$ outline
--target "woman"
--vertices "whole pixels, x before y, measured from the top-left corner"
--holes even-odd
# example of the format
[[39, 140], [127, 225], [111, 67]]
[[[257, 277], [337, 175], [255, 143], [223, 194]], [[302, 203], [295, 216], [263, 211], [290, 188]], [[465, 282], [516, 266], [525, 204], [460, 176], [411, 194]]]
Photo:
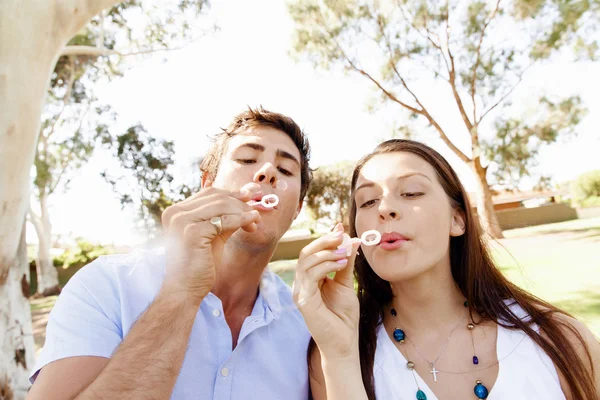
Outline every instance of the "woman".
[[[598, 399], [600, 345], [589, 329], [566, 313], [524, 291], [508, 281], [494, 265], [465, 191], [456, 174], [444, 158], [431, 148], [413, 141], [391, 140], [383, 143], [358, 163], [353, 174], [350, 213], [350, 235], [360, 237], [365, 231], [376, 230], [382, 234], [380, 245], [359, 247], [361, 241], [353, 238], [351, 256], [341, 249], [343, 226], [339, 223], [332, 233], [314, 241], [303, 250], [299, 258], [294, 286], [294, 296], [316, 343], [309, 351], [313, 399], [429, 399], [566, 399], [587, 400]], [[353, 271], [358, 283], [358, 299], [354, 293]], [[334, 279], [327, 276], [336, 271]]]

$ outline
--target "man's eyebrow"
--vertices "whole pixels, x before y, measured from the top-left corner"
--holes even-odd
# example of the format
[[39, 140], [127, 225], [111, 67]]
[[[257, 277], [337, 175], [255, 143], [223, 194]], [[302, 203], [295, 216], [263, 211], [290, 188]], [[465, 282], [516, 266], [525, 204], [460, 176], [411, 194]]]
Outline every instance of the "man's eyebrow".
[[278, 149], [277, 152], [277, 156], [281, 158], [284, 158], [289, 159], [293, 161], [297, 164], [298, 167], [300, 167], [300, 163], [298, 159], [295, 156], [288, 152], [284, 150]]
[[[284, 150], [278, 148], [277, 153], [276, 152], [277, 157], [289, 159], [293, 161], [300, 167], [300, 162], [295, 156], [288, 152]], [[243, 143], [235, 150], [247, 147], [257, 151], [263, 152], [267, 149], [263, 145], [255, 143]]]
[[245, 143], [241, 145], [235, 150], [245, 147], [248, 147], [255, 150], [263, 152], [265, 151], [265, 147], [262, 145], [255, 143]]

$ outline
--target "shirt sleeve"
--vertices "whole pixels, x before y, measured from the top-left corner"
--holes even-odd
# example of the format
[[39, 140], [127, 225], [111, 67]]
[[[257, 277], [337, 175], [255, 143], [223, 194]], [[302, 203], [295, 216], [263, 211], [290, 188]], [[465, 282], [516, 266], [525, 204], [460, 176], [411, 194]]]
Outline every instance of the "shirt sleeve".
[[120, 300], [116, 276], [112, 271], [112, 266], [101, 257], [83, 268], [74, 275], [65, 286], [49, 315], [44, 346], [38, 357], [29, 379], [32, 384], [41, 369], [48, 364], [60, 359], [77, 356], [97, 356], [109, 358], [121, 342], [123, 337], [120, 314]]

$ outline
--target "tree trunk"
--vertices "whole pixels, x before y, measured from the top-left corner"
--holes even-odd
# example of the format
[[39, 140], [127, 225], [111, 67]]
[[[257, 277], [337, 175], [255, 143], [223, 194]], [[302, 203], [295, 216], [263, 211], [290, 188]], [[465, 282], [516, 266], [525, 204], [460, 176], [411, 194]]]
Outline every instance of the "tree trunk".
[[8, 271], [4, 284], [0, 286], [0, 399], [21, 400], [25, 398], [30, 385], [28, 381], [29, 370], [33, 367], [35, 354], [31, 318], [30, 305], [28, 300], [29, 292], [29, 266], [27, 258], [27, 248], [25, 236], [25, 227], [22, 226], [19, 246], [16, 256], [5, 265], [0, 266]]
[[497, 239], [504, 237], [501, 229], [494, 209], [491, 190], [489, 188], [486, 175], [487, 169], [482, 167], [480, 160], [477, 156], [470, 164], [472, 169], [475, 174], [477, 186], [477, 211], [479, 216], [482, 229], [491, 236]]
[[[51, 72], [56, 61], [56, 55], [61, 45], [54, 42], [53, 29], [52, 2], [28, 2], [8, 0], [0, 2], [0, 111], [0, 193], [0, 387], [5, 399], [23, 400], [29, 387], [28, 371], [34, 364], [34, 349], [29, 301], [28, 266], [25, 247], [19, 245], [24, 239], [23, 223], [29, 203], [30, 171], [34, 158], [42, 108]], [[20, 254], [25, 250], [25, 258]]]
[[48, 296], [59, 294], [61, 290], [58, 279], [58, 274], [53, 262], [50, 252], [51, 247], [51, 226], [48, 209], [48, 195], [42, 192], [40, 199], [41, 217], [36, 216], [33, 212], [30, 212], [31, 219], [36, 231], [38, 238], [38, 255], [36, 261], [37, 283], [37, 295]]
[[0, 363], [0, 393], [5, 399], [18, 400], [23, 399], [29, 386], [27, 368], [32, 368], [34, 352], [29, 304], [26, 297], [29, 291], [27, 282], [28, 266], [27, 259], [18, 256], [19, 244], [23, 239], [23, 224], [29, 203], [30, 171], [33, 161], [40, 128], [41, 113], [51, 73], [62, 50], [70, 38], [101, 10], [119, 2], [119, 0], [105, 0], [85, 1], [79, 0], [43, 1], [1, 0], [0, 5], [0, 270]]

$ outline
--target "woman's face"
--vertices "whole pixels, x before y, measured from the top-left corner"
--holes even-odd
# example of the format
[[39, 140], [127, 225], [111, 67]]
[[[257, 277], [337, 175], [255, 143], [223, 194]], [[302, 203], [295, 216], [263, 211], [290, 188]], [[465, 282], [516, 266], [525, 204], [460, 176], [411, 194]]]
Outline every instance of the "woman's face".
[[449, 266], [449, 244], [451, 236], [461, 236], [464, 232], [464, 221], [461, 213], [451, 207], [450, 201], [438, 180], [436, 172], [432, 166], [423, 159], [411, 153], [403, 152], [393, 152], [374, 156], [363, 167], [357, 180], [354, 200], [357, 210], [355, 221], [358, 238], [367, 230], [377, 230], [383, 235], [380, 244], [375, 246], [361, 246], [361, 251], [377, 275], [386, 281], [395, 282], [412, 279], [440, 264]]

